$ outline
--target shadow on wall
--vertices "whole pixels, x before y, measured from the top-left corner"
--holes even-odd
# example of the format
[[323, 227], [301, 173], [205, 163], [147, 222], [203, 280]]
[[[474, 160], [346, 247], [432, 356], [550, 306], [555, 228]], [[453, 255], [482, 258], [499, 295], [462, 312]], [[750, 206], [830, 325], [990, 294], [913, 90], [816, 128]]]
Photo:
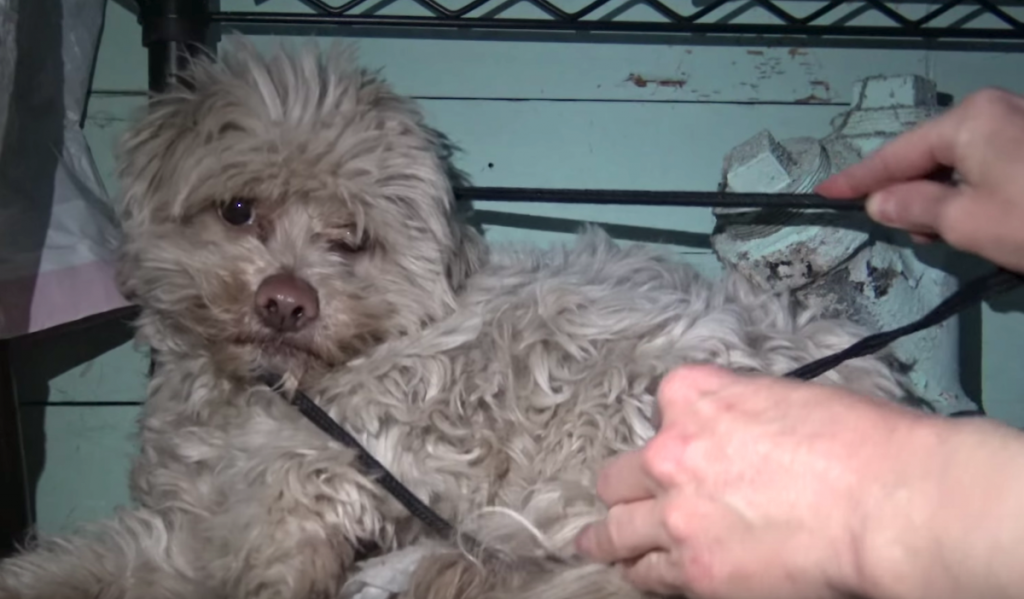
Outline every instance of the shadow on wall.
[[467, 211], [467, 218], [472, 225], [480, 231], [485, 226], [497, 226], [547, 232], [575, 234], [588, 224], [599, 226], [616, 240], [626, 242], [652, 243], [674, 245], [699, 250], [711, 251], [710, 238], [706, 233], [699, 233], [610, 223], [585, 221], [565, 218], [540, 216], [482, 210]]

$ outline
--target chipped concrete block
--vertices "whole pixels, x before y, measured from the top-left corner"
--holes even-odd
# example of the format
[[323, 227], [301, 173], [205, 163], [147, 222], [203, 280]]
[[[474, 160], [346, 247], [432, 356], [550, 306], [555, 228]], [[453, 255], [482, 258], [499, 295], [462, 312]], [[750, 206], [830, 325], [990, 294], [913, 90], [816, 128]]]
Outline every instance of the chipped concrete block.
[[792, 171], [796, 168], [796, 161], [786, 148], [773, 137], [769, 131], [764, 130], [731, 150], [725, 159], [727, 166], [726, 181], [730, 189], [739, 192], [763, 191], [770, 192], [781, 190], [790, 184]]
[[[919, 260], [912, 250], [890, 240], [885, 232], [857, 220], [817, 211], [779, 210], [748, 211], [716, 209], [717, 228], [712, 237], [712, 248], [726, 267], [739, 272], [763, 288], [792, 293], [802, 302], [819, 307], [825, 315], [847, 317], [870, 330], [889, 330], [908, 323], [926, 312], [957, 288], [958, 282], [952, 275]], [[856, 84], [850, 110], [834, 118], [831, 132], [823, 137], [777, 140], [765, 130], [728, 153], [723, 162], [723, 187], [734, 192], [773, 193], [807, 193], [824, 177], [856, 162], [895, 136], [940, 112], [936, 83], [922, 77], [912, 75], [866, 78]], [[975, 408], [960, 385], [958, 354], [959, 343], [958, 320], [955, 316], [940, 325], [893, 343], [894, 356], [906, 365], [915, 394], [942, 414]]]

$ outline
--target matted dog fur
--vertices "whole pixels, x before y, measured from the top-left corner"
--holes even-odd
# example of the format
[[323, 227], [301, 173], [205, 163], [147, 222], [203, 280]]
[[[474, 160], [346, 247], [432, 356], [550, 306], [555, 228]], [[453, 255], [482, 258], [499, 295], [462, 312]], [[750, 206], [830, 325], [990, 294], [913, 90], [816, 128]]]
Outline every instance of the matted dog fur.
[[[431, 540], [425, 529], [353, 465], [353, 453], [326, 437], [278, 395], [252, 381], [263, 368], [285, 373], [354, 434], [407, 486], [449, 520], [519, 559], [505, 565], [481, 564], [444, 543], [420, 566], [406, 595], [411, 599], [613, 599], [637, 596], [610, 566], [548, 563], [535, 557], [545, 548], [570, 556], [574, 534], [604, 512], [595, 494], [595, 472], [611, 455], [640, 446], [653, 435], [655, 396], [660, 377], [680, 363], [714, 363], [741, 370], [779, 374], [847, 346], [863, 335], [849, 322], [820, 319], [813, 311], [753, 287], [733, 274], [711, 282], [671, 256], [638, 246], [619, 246], [597, 229], [585, 230], [574, 244], [552, 249], [490, 247], [455, 215], [446, 145], [427, 125], [414, 103], [398, 95], [377, 74], [361, 70], [350, 50], [279, 52], [265, 57], [237, 38], [218, 61], [197, 61], [190, 82], [154, 99], [125, 136], [120, 154], [124, 240], [119, 280], [125, 295], [142, 306], [137, 337], [156, 351], [157, 363], [139, 423], [140, 448], [130, 477], [135, 506], [68, 536], [40, 539], [0, 566], [0, 597], [34, 599], [309, 599], [337, 597], [355, 567], [356, 545], [373, 541], [383, 552]], [[845, 363], [822, 380], [902, 402], [906, 388], [883, 361], [871, 357]]]

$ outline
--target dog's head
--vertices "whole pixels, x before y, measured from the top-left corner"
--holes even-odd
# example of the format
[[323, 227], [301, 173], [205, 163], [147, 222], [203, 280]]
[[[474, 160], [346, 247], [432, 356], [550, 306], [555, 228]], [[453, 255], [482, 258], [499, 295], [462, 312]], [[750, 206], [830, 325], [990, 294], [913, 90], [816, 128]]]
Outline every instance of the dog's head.
[[459, 286], [483, 258], [483, 244], [473, 231], [456, 220], [443, 140], [426, 126], [417, 108], [374, 75], [358, 68], [349, 50], [286, 52], [265, 56], [237, 39], [218, 61], [198, 60], [181, 85], [153, 100], [122, 141], [119, 153], [125, 235], [119, 277], [125, 295], [143, 306], [142, 333], [158, 349], [211, 356], [230, 368], [292, 370], [341, 364], [383, 340], [411, 332], [452, 309]]

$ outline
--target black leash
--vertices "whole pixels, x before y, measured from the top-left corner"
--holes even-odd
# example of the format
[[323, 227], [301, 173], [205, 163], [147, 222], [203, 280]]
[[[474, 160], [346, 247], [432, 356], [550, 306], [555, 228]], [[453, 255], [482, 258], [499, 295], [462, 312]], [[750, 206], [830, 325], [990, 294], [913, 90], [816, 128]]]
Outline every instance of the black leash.
[[[455, 537], [455, 529], [451, 524], [421, 500], [392, 474], [351, 434], [321, 408], [301, 390], [296, 390], [291, 398], [286, 397], [281, 387], [284, 378], [276, 374], [264, 373], [258, 376], [262, 382], [276, 391], [298, 409], [299, 412], [325, 433], [343, 445], [356, 451], [356, 457], [364, 475], [373, 479], [413, 515], [440, 537], [451, 540]], [[479, 548], [479, 541], [464, 536], [463, 545], [472, 550]]]
[[[868, 336], [841, 351], [816, 360], [786, 373], [783, 377], [810, 381], [849, 360], [874, 354], [899, 339], [940, 323], [964, 310], [971, 305], [1008, 291], [1024, 283], [1024, 277], [1001, 268], [966, 284], [921, 318], [905, 326]], [[358, 462], [366, 476], [371, 477], [407, 510], [442, 539], [455, 540], [458, 533], [450, 523], [420, 499], [393, 475], [352, 435], [299, 389], [289, 399], [281, 388], [282, 376], [264, 372], [259, 380], [276, 391], [317, 427], [338, 442], [356, 451]], [[689, 205], [761, 208], [768, 204], [764, 196], [775, 197], [772, 207], [793, 207], [864, 211], [864, 200], [837, 201], [827, 200], [813, 194], [784, 195], [780, 194], [749, 194], [725, 202], [721, 198], [737, 194], [708, 193], [700, 197], [689, 197]], [[554, 201], [572, 202], [577, 194], [559, 189], [545, 195]], [[459, 540], [461, 546], [473, 552], [483, 547], [479, 541], [463, 533]], [[985, 415], [981, 408], [949, 414], [951, 417]], [[476, 195], [490, 199], [492, 195], [481, 194], [478, 187]], [[562, 560], [560, 556], [551, 555], [549, 559]]]
[[[845, 349], [814, 361], [787, 373], [785, 377], [810, 381], [849, 360], [874, 354], [899, 339], [938, 324], [957, 314], [972, 305], [1009, 291], [1024, 283], [1024, 276], [999, 268], [988, 274], [970, 281], [948, 297], [924, 316], [911, 323], [895, 329], [867, 336]], [[983, 409], [957, 412], [949, 416], [984, 415]]]

